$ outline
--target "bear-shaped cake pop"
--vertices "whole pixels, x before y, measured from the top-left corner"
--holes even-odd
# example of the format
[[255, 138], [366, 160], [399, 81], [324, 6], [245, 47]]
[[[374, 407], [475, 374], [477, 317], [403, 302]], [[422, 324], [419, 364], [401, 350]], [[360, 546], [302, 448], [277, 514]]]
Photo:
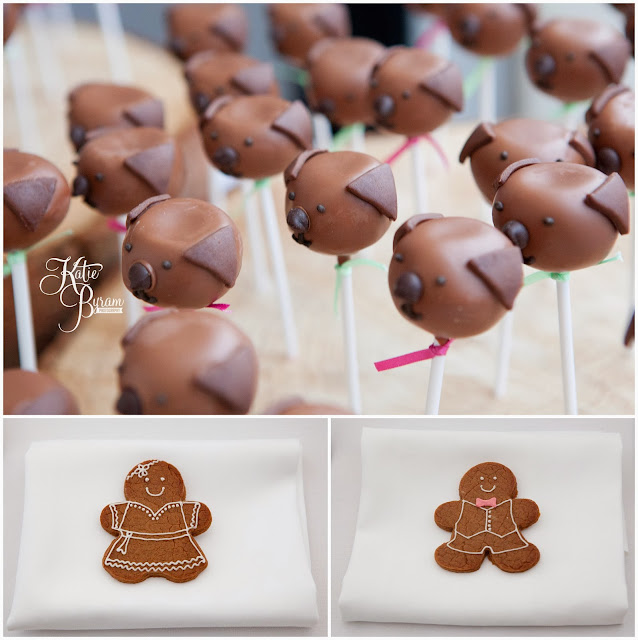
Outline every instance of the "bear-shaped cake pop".
[[53, 164], [38, 156], [6, 148], [3, 152], [3, 196], [4, 210], [3, 235], [4, 251], [10, 251], [30, 247], [50, 234], [62, 221], [68, 212], [71, 194], [67, 181], [63, 175]]
[[225, 95], [237, 96], [246, 95], [279, 95], [279, 89], [272, 65], [239, 53], [229, 52], [220, 53], [211, 51], [206, 51], [193, 55], [184, 66], [184, 73], [189, 86], [189, 94], [193, 105], [196, 111], [201, 114], [215, 98]]
[[511, 164], [500, 176], [492, 210], [494, 225], [510, 238], [521, 250], [525, 264], [544, 271], [555, 272], [573, 271], [595, 265], [606, 257], [616, 242], [619, 234], [626, 234], [629, 230], [629, 201], [625, 184], [618, 174], [606, 175], [594, 168], [572, 163], [542, 163], [534, 158]]
[[203, 415], [224, 414], [247, 414], [256, 393], [258, 368], [257, 356], [250, 339], [232, 323], [214, 312], [167, 309], [148, 313], [127, 332], [122, 341], [125, 356], [118, 369], [121, 394], [117, 402], [117, 410], [123, 414], [199, 414]]
[[200, 124], [205, 150], [213, 164], [222, 172], [238, 178], [262, 179], [282, 172], [299, 153], [312, 147], [312, 121], [310, 113], [301, 101], [290, 102], [278, 97], [265, 95], [234, 97], [224, 96], [213, 101], [205, 111]]
[[589, 127], [588, 135], [596, 154], [596, 168], [608, 175], [614, 172], [618, 173], [624, 181], [628, 189], [634, 189], [635, 183], [635, 147], [634, 143], [635, 133], [635, 93], [628, 88], [620, 85], [610, 85], [594, 100], [586, 115], [586, 120]]
[[599, 21], [580, 19], [555, 19], [533, 28], [531, 45], [526, 56], [526, 67], [528, 75], [536, 87], [549, 94], [566, 102], [591, 99], [602, 91], [608, 84], [620, 82], [630, 54], [630, 46], [623, 34], [613, 27]]
[[221, 52], [230, 51], [238, 52], [244, 49], [248, 36], [248, 20], [240, 4], [212, 3], [203, 3], [189, 4], [185, 3], [172, 6], [168, 11], [167, 18], [170, 35], [169, 46], [175, 55], [184, 60], [199, 52], [208, 50]]
[[484, 462], [473, 467], [463, 475], [459, 487], [459, 500], [444, 503], [435, 510], [434, 519], [438, 527], [453, 533], [450, 541], [438, 547], [434, 555], [436, 563], [445, 570], [460, 573], [478, 571], [486, 555], [497, 568], [509, 573], [517, 573], [528, 571], [540, 561], [540, 550], [524, 537], [521, 531], [537, 522], [540, 516], [539, 506], [533, 500], [517, 498], [518, 493], [516, 478], [510, 469], [500, 463]]
[[498, 322], [508, 310], [512, 309], [514, 301], [523, 283], [522, 254], [505, 235], [490, 225], [474, 219], [455, 217], [444, 218], [439, 214], [414, 215], [396, 231], [388, 277], [390, 289], [395, 306], [405, 318], [441, 340], [472, 336], [486, 331]]
[[141, 126], [163, 128], [164, 124], [163, 105], [161, 101], [142, 89], [109, 83], [86, 83], [75, 88], [69, 95], [69, 109], [70, 139], [78, 151], [86, 141], [88, 132], [118, 128], [137, 127]]
[[3, 414], [8, 415], [76, 415], [80, 413], [76, 399], [67, 388], [48, 374], [20, 369], [5, 369], [3, 373]]
[[514, 51], [523, 37], [527, 35], [536, 17], [535, 5], [519, 3], [452, 3], [446, 6], [447, 10], [444, 15], [452, 37], [458, 44], [478, 55], [485, 56], [504, 56]]
[[370, 95], [376, 116], [376, 122], [379, 126], [410, 137], [421, 135], [432, 131], [449, 119], [454, 112], [460, 112], [463, 107], [463, 92], [461, 72], [456, 65], [427, 51], [416, 48], [398, 46], [390, 48], [374, 68], [370, 82]]
[[203, 308], [216, 301], [234, 285], [240, 271], [242, 259], [242, 243], [240, 234], [234, 222], [219, 208], [201, 200], [186, 198], [172, 198], [165, 194], [147, 200], [130, 212], [127, 218], [127, 230], [122, 247], [122, 277], [127, 288], [138, 298], [155, 305], [188, 308]]
[[86, 203], [106, 215], [119, 215], [127, 213], [146, 199], [161, 194], [179, 195], [185, 180], [184, 162], [181, 151], [173, 138], [161, 129], [149, 127], [137, 127], [110, 131], [89, 139], [80, 150], [77, 162], [77, 175], [73, 183], [73, 196], [83, 196]]
[[312, 150], [300, 154], [286, 170], [284, 176], [286, 184], [286, 220], [294, 241], [317, 252], [340, 256], [348, 256], [374, 244], [387, 230], [389, 226], [397, 217], [397, 197], [393, 174], [389, 165], [379, 163], [375, 158], [363, 153], [348, 151], [329, 152], [318, 150]]
[[529, 158], [537, 158], [545, 162], [569, 162], [593, 166], [595, 162], [594, 150], [584, 135], [578, 131], [571, 131], [559, 124], [543, 121], [524, 118], [514, 118], [495, 124], [485, 122], [478, 125], [466, 142], [460, 154], [460, 162], [463, 163], [469, 156], [474, 180], [486, 199], [491, 205], [496, 191], [496, 182], [503, 170], [512, 163]]
[[202, 502], [186, 501], [185, 483], [178, 469], [165, 461], [155, 460], [146, 460], [131, 470], [124, 481], [124, 493], [125, 501], [109, 504], [101, 511], [100, 522], [103, 529], [116, 538], [108, 547], [103, 557], [103, 568], [116, 580], [126, 583], [139, 583], [151, 577], [161, 577], [173, 582], [181, 583], [195, 579], [208, 565], [207, 559], [194, 537], [204, 532], [211, 526], [212, 518], [209, 508]]

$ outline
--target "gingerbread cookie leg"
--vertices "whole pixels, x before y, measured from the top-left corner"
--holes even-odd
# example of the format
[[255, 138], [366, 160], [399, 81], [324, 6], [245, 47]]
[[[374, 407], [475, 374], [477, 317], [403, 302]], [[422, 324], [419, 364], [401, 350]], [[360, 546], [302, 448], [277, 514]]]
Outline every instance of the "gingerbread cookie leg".
[[436, 548], [435, 555], [435, 559], [438, 565], [449, 571], [461, 573], [477, 571], [480, 568], [484, 558], [484, 554], [470, 554], [457, 551], [448, 547], [446, 543]]
[[501, 570], [510, 573], [515, 573], [527, 571], [537, 564], [540, 558], [540, 553], [537, 547], [529, 542], [529, 546], [523, 549], [497, 554], [489, 554], [490, 561]]

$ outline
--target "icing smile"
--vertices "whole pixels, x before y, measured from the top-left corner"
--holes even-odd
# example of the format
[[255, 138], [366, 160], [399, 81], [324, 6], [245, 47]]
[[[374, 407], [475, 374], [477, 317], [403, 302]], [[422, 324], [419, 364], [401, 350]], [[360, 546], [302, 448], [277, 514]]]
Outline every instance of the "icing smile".
[[147, 486], [145, 489], [148, 495], [155, 497], [159, 497], [160, 496], [164, 493], [165, 489], [165, 487], [162, 487], [162, 490], [158, 493], [152, 493]]
[[496, 489], [496, 485], [495, 485], [490, 489], [484, 489], [482, 485], [480, 485], [480, 489], [484, 492], [488, 493], [492, 492]]

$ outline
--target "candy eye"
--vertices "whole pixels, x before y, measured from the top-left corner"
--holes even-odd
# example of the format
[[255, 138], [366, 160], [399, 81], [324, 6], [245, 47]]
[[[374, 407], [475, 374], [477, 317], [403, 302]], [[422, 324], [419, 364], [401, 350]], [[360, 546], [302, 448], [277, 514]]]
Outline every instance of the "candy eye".
[[145, 482], [149, 482], [151, 480], [148, 478], [149, 477], [145, 478]]

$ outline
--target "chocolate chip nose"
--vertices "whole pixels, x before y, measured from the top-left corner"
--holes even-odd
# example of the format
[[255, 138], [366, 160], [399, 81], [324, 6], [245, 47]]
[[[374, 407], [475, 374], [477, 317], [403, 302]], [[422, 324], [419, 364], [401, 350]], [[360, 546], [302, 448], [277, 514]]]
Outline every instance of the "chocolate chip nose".
[[79, 175], [73, 180], [73, 185], [72, 196], [87, 196], [89, 192], [89, 182], [87, 178], [83, 175]]
[[321, 113], [328, 115], [335, 111], [335, 101], [329, 98], [324, 98], [319, 102], [317, 106], [317, 110]]
[[423, 283], [420, 277], [415, 272], [405, 272], [400, 275], [394, 285], [393, 291], [394, 295], [411, 304], [419, 301], [423, 294]]
[[84, 127], [77, 125], [72, 125], [70, 132], [70, 137], [73, 144], [78, 151], [83, 145], [86, 139], [86, 133]]
[[515, 220], [510, 220], [504, 224], [501, 230], [512, 242], [522, 250], [529, 244], [529, 233], [526, 227], [521, 223]]
[[213, 162], [223, 170], [231, 170], [239, 161], [239, 155], [237, 151], [231, 147], [227, 146], [223, 146], [216, 150], [213, 156]]
[[597, 151], [596, 156], [597, 163], [596, 168], [606, 174], [609, 175], [620, 170], [621, 166], [620, 157], [616, 151], [608, 147], [604, 147]]
[[461, 20], [459, 26], [462, 35], [466, 38], [472, 38], [476, 36], [479, 32], [481, 27], [481, 21], [479, 17], [475, 15], [468, 15]]
[[206, 109], [210, 103], [210, 99], [204, 94], [200, 92], [197, 92], [194, 97], [194, 101], [195, 107], [198, 113], [203, 113]]
[[395, 103], [392, 97], [388, 95], [381, 95], [375, 100], [374, 104], [374, 108], [377, 114], [382, 118], [386, 118], [390, 116], [394, 113], [395, 109]]
[[534, 69], [537, 75], [541, 77], [541, 78], [545, 78], [553, 74], [556, 70], [556, 63], [554, 59], [550, 54], [544, 54], [537, 58], [534, 64]]
[[125, 388], [122, 391], [116, 405], [116, 409], [120, 414], [129, 415], [137, 415], [142, 414], [142, 405], [138, 395], [133, 389]]
[[152, 284], [152, 274], [142, 263], [136, 262], [129, 269], [128, 275], [131, 290], [136, 291], [143, 291], [149, 289]]
[[286, 219], [288, 226], [294, 231], [302, 233], [308, 231], [310, 224], [309, 218], [306, 212], [301, 208], [295, 207], [288, 212]]

